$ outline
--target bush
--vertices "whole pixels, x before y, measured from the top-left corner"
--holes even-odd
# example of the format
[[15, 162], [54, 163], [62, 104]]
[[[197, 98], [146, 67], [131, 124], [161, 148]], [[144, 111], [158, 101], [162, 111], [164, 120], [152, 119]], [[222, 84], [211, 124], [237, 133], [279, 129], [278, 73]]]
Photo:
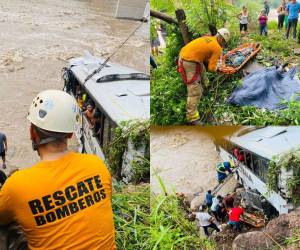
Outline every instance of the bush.
[[281, 170], [282, 169], [286, 169], [287, 171], [292, 170], [293, 170], [293, 176], [289, 178], [287, 183], [288, 185], [288, 193], [289, 195], [292, 199], [295, 204], [299, 202], [300, 200], [300, 148], [295, 149], [291, 150], [290, 151], [279, 156], [274, 158], [269, 164], [268, 169], [268, 186], [269, 190], [273, 190], [275, 191], [277, 190], [278, 180], [278, 176], [280, 176]]
[[150, 177], [150, 162], [149, 164], [150, 156], [150, 121], [137, 121], [133, 120], [128, 122], [123, 122], [120, 126], [113, 129], [114, 139], [110, 144], [105, 146], [104, 150], [106, 157], [106, 161], [108, 166], [111, 171], [113, 176], [118, 180], [122, 179], [121, 173], [123, 160], [124, 160], [124, 154], [128, 146], [129, 141], [133, 144], [135, 150], [137, 150], [141, 147], [146, 146], [144, 157], [138, 157], [131, 162], [131, 166], [133, 170], [133, 183], [138, 183], [142, 181], [148, 181]]
[[151, 234], [151, 249], [167, 249], [182, 250], [180, 249], [195, 250], [199, 249], [208, 250], [212, 250], [217, 248], [214, 243], [206, 239], [200, 238], [197, 233], [196, 224], [190, 221], [185, 218], [185, 214], [177, 199], [176, 195], [165, 196], [165, 195], [152, 196], [151, 209], [151, 213], [150, 218], [151, 226], [150, 230]]
[[118, 250], [134, 250], [139, 249], [150, 250], [150, 221], [149, 217], [150, 211], [150, 189], [149, 184], [146, 184], [138, 186], [129, 186], [124, 187], [122, 184], [114, 183], [114, 191], [112, 201], [114, 214], [114, 218], [116, 231], [116, 242]]

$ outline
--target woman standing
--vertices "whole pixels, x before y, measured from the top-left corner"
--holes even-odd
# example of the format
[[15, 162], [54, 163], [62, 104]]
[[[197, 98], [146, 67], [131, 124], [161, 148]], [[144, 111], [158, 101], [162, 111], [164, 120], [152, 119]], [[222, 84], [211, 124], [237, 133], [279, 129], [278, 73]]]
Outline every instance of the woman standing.
[[268, 18], [265, 12], [265, 10], [262, 10], [258, 18], [259, 24], [259, 29], [260, 35], [261, 35], [265, 34], [263, 35], [267, 36], [267, 24]]
[[248, 27], [248, 22], [249, 14], [247, 9], [246, 6], [243, 6], [241, 13], [238, 16], [238, 17], [240, 21], [240, 31], [241, 35], [245, 35], [247, 33]]
[[285, 0], [282, 0], [280, 5], [277, 10], [278, 16], [278, 31], [280, 31], [283, 27], [286, 14], [286, 4]]

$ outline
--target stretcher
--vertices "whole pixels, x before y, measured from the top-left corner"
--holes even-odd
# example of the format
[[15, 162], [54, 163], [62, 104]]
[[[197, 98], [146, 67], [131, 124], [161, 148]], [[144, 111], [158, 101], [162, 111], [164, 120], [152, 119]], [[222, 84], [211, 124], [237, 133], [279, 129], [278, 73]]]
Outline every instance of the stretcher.
[[218, 69], [218, 71], [224, 74], [234, 74], [236, 73], [242, 68], [254, 57], [255, 57], [262, 47], [261, 44], [257, 43], [246, 43], [241, 45], [235, 49], [230, 51], [225, 55], [221, 58], [221, 65]]
[[260, 228], [265, 226], [265, 221], [263, 217], [264, 216], [257, 215], [252, 213], [244, 212], [243, 214], [243, 218], [241, 220], [245, 223], [257, 228]]

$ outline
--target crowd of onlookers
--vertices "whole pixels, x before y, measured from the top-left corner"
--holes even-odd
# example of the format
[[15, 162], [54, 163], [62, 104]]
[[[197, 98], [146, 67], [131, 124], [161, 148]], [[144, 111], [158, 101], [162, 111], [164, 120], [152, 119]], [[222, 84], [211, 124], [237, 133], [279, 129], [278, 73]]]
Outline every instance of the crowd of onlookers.
[[[285, 38], [288, 39], [290, 35], [292, 29], [292, 34], [294, 41], [297, 36], [297, 28], [298, 20], [300, 9], [300, 3], [295, 0], [282, 0], [280, 4], [277, 9], [278, 19], [278, 23], [277, 27], [279, 32], [285, 27]], [[270, 6], [268, 1], [264, 1], [264, 9], [259, 12], [258, 18], [259, 30], [259, 34], [267, 36], [268, 34], [268, 30], [267, 26], [268, 20], [268, 16], [270, 12]], [[238, 16], [240, 24], [240, 31], [242, 35], [247, 34], [249, 21], [250, 21], [249, 12], [246, 6], [244, 6]], [[298, 37], [298, 42], [300, 42], [300, 31]]]

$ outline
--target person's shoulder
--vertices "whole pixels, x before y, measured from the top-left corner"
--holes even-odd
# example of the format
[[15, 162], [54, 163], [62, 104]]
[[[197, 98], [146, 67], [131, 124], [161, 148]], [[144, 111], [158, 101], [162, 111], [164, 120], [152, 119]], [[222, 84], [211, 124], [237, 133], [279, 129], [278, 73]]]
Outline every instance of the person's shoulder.
[[93, 154], [86, 154], [74, 152], [75, 158], [88, 161], [95, 162], [100, 162], [104, 163], [103, 162], [97, 155]]
[[26, 180], [30, 180], [31, 174], [34, 172], [33, 167], [37, 165], [35, 165], [29, 168], [21, 169], [19, 169], [15, 170], [14, 172], [9, 175], [6, 181], [7, 185], [10, 185], [15, 186], [16, 183], [21, 183], [25, 181]]

